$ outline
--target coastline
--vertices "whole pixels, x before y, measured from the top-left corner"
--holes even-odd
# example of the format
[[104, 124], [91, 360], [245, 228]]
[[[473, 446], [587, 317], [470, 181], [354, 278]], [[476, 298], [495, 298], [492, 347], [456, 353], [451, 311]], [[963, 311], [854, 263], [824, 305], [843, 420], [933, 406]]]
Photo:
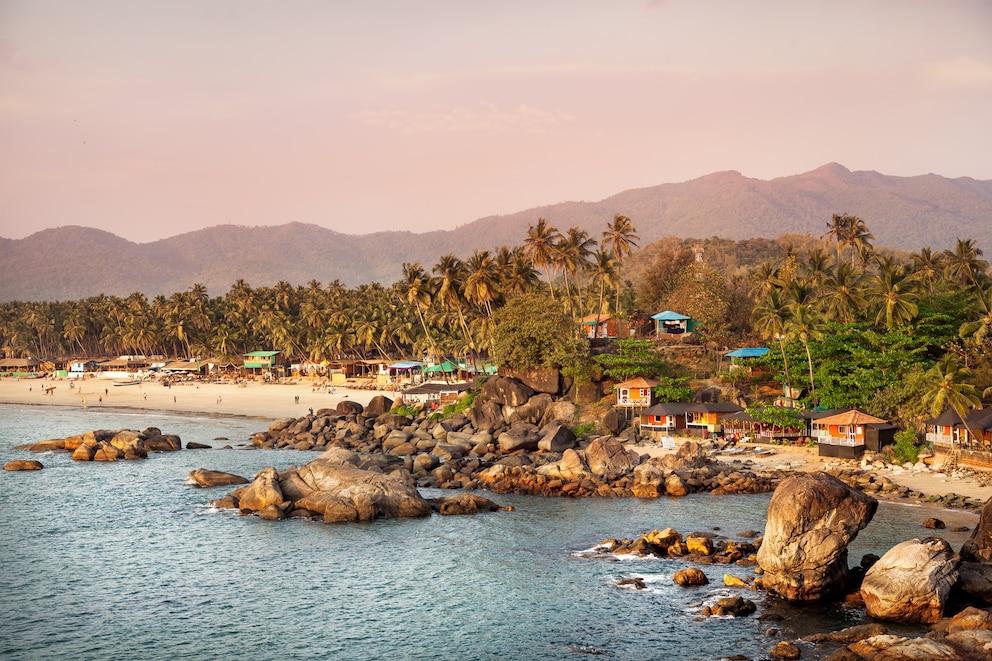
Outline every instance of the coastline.
[[[340, 401], [349, 400], [365, 405], [379, 394], [395, 399], [398, 393], [338, 387], [332, 392], [317, 389], [314, 381], [305, 378], [292, 383], [247, 382], [242, 384], [224, 383], [180, 382], [169, 387], [153, 382], [143, 382], [137, 385], [115, 386], [113, 380], [94, 377], [83, 379], [0, 379], [0, 404], [59, 406], [95, 409], [114, 409], [246, 417], [270, 422], [277, 419], [303, 417], [310, 409], [335, 408]], [[874, 473], [927, 496], [940, 496], [953, 493], [984, 502], [992, 498], [992, 486], [983, 486], [972, 477], [959, 478], [933, 471], [919, 472], [887, 467], [869, 469]], [[775, 454], [717, 455], [720, 460], [727, 462], [737, 459], [752, 462], [755, 468], [771, 469], [781, 468], [798, 472], [809, 472], [841, 466], [859, 466], [851, 461], [819, 457], [813, 448], [771, 446]], [[642, 454], [656, 455], [671, 452], [653, 445], [628, 446]], [[893, 502], [916, 505], [912, 500], [893, 498]], [[46, 395], [45, 389], [53, 386], [54, 390]], [[739, 447], [756, 447], [741, 443]]]

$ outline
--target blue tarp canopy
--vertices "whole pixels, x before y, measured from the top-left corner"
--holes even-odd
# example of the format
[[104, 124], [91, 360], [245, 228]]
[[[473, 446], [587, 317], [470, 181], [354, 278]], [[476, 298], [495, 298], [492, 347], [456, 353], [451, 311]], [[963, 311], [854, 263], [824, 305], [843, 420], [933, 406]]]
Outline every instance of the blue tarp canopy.
[[421, 363], [414, 361], [401, 361], [388, 366], [388, 369], [395, 370], [405, 370], [418, 369], [422, 367]]
[[651, 316], [652, 319], [660, 321], [678, 321], [689, 320], [690, 317], [668, 310]]
[[737, 358], [754, 358], [761, 357], [768, 353], [769, 349], [766, 347], [757, 347], [755, 348], [741, 348], [731, 352], [724, 354], [726, 357]]

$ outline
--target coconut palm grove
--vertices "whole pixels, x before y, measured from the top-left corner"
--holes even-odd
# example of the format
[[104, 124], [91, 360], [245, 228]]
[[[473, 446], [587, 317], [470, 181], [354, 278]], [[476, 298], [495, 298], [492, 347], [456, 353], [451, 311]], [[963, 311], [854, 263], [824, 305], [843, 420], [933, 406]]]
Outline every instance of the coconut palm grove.
[[[209, 292], [197, 282], [168, 296], [97, 296], [79, 300], [38, 302], [14, 301], [0, 305], [0, 343], [8, 365], [28, 357], [57, 368], [72, 361], [134, 355], [235, 361], [253, 351], [278, 351], [287, 365], [373, 358], [435, 362], [458, 361], [523, 369], [555, 367], [575, 380], [613, 384], [633, 375], [654, 379], [657, 401], [689, 400], [702, 387], [718, 385], [722, 395], [760, 411], [764, 403], [819, 410], [853, 407], [898, 425], [922, 443], [923, 421], [950, 410], [963, 420], [992, 396], [992, 277], [981, 247], [965, 237], [946, 250], [923, 247], [912, 253], [877, 246], [866, 220], [844, 213], [827, 220], [822, 236], [796, 235], [744, 240], [669, 238], [641, 247], [633, 220], [617, 214], [597, 237], [575, 227], [563, 231], [540, 217], [516, 245], [440, 257], [435, 264], [404, 263], [402, 280], [391, 284], [367, 283], [350, 289], [338, 282], [255, 286], [239, 278], [227, 292]], [[667, 310], [692, 320], [692, 332], [676, 336], [659, 334], [651, 316]], [[749, 360], [745, 369], [731, 369], [726, 352], [741, 347], [768, 347], [767, 353]]]

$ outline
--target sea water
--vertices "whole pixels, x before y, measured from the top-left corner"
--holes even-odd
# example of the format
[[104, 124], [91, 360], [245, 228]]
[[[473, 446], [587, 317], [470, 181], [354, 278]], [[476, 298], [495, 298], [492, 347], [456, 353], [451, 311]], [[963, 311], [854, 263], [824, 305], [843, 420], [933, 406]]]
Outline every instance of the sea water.
[[[734, 591], [722, 587], [724, 573], [753, 578], [753, 569], [727, 565], [701, 565], [711, 584], [696, 588], [676, 587], [671, 574], [689, 565], [678, 560], [585, 558], [579, 552], [611, 537], [632, 538], [648, 530], [672, 527], [683, 533], [714, 530], [735, 540], [738, 532], [764, 529], [769, 494], [734, 496], [693, 495], [679, 499], [575, 499], [488, 495], [515, 511], [339, 524], [294, 520], [271, 522], [209, 507], [208, 502], [229, 493], [230, 487], [203, 489], [188, 484], [187, 473], [201, 467], [251, 477], [266, 465], [281, 469], [310, 461], [317, 453], [239, 449], [268, 422], [258, 419], [51, 407], [0, 405], [0, 463], [34, 456], [13, 446], [98, 429], [156, 427], [217, 449], [151, 454], [147, 460], [110, 463], [74, 463], [65, 452], [39, 455], [43, 471], [0, 473], [0, 596], [5, 620], [0, 629], [0, 659], [586, 659], [715, 659], [736, 654], [760, 658], [780, 639], [862, 623], [862, 613], [830, 606], [788, 610], [752, 591], [743, 594], [759, 604], [759, 615], [745, 618], [699, 618], [701, 606]], [[929, 511], [883, 503], [873, 522], [851, 546], [852, 564], [866, 552], [881, 554], [901, 540], [932, 534], [919, 526]], [[618, 589], [618, 579], [641, 576], [645, 590]], [[968, 533], [945, 533], [957, 549]], [[816, 649], [804, 649], [804, 658], [816, 658]]]

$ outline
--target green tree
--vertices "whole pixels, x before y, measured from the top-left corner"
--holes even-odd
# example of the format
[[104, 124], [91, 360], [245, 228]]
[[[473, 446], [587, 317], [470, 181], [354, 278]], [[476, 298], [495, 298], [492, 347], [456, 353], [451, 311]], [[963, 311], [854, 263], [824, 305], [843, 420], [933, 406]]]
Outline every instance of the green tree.
[[549, 225], [544, 218], [539, 218], [536, 225], [529, 226], [524, 243], [524, 251], [535, 266], [544, 270], [552, 299], [554, 299], [554, 291], [550, 274], [550, 267], [554, 264], [556, 252], [556, 246], [561, 238], [561, 234], [553, 225]]
[[664, 368], [664, 364], [653, 350], [652, 343], [648, 340], [628, 339], [619, 339], [614, 343], [615, 353], [606, 353], [597, 355], [593, 358], [602, 368], [603, 374], [621, 382], [637, 377], [649, 378], [658, 375]]
[[[640, 247], [637, 242], [639, 238], [631, 220], [626, 215], [616, 214], [612, 222], [607, 224], [607, 230], [602, 233], [602, 248], [613, 256], [616, 266], [616, 277], [622, 283], [622, 268], [627, 257], [631, 255], [634, 248]], [[619, 282], [616, 291], [616, 297], [614, 312], [620, 314], [620, 290]]]
[[495, 312], [490, 356], [495, 364], [517, 369], [565, 368], [579, 365], [589, 359], [587, 341], [576, 337], [576, 323], [548, 296], [537, 293], [527, 293], [513, 298]]

